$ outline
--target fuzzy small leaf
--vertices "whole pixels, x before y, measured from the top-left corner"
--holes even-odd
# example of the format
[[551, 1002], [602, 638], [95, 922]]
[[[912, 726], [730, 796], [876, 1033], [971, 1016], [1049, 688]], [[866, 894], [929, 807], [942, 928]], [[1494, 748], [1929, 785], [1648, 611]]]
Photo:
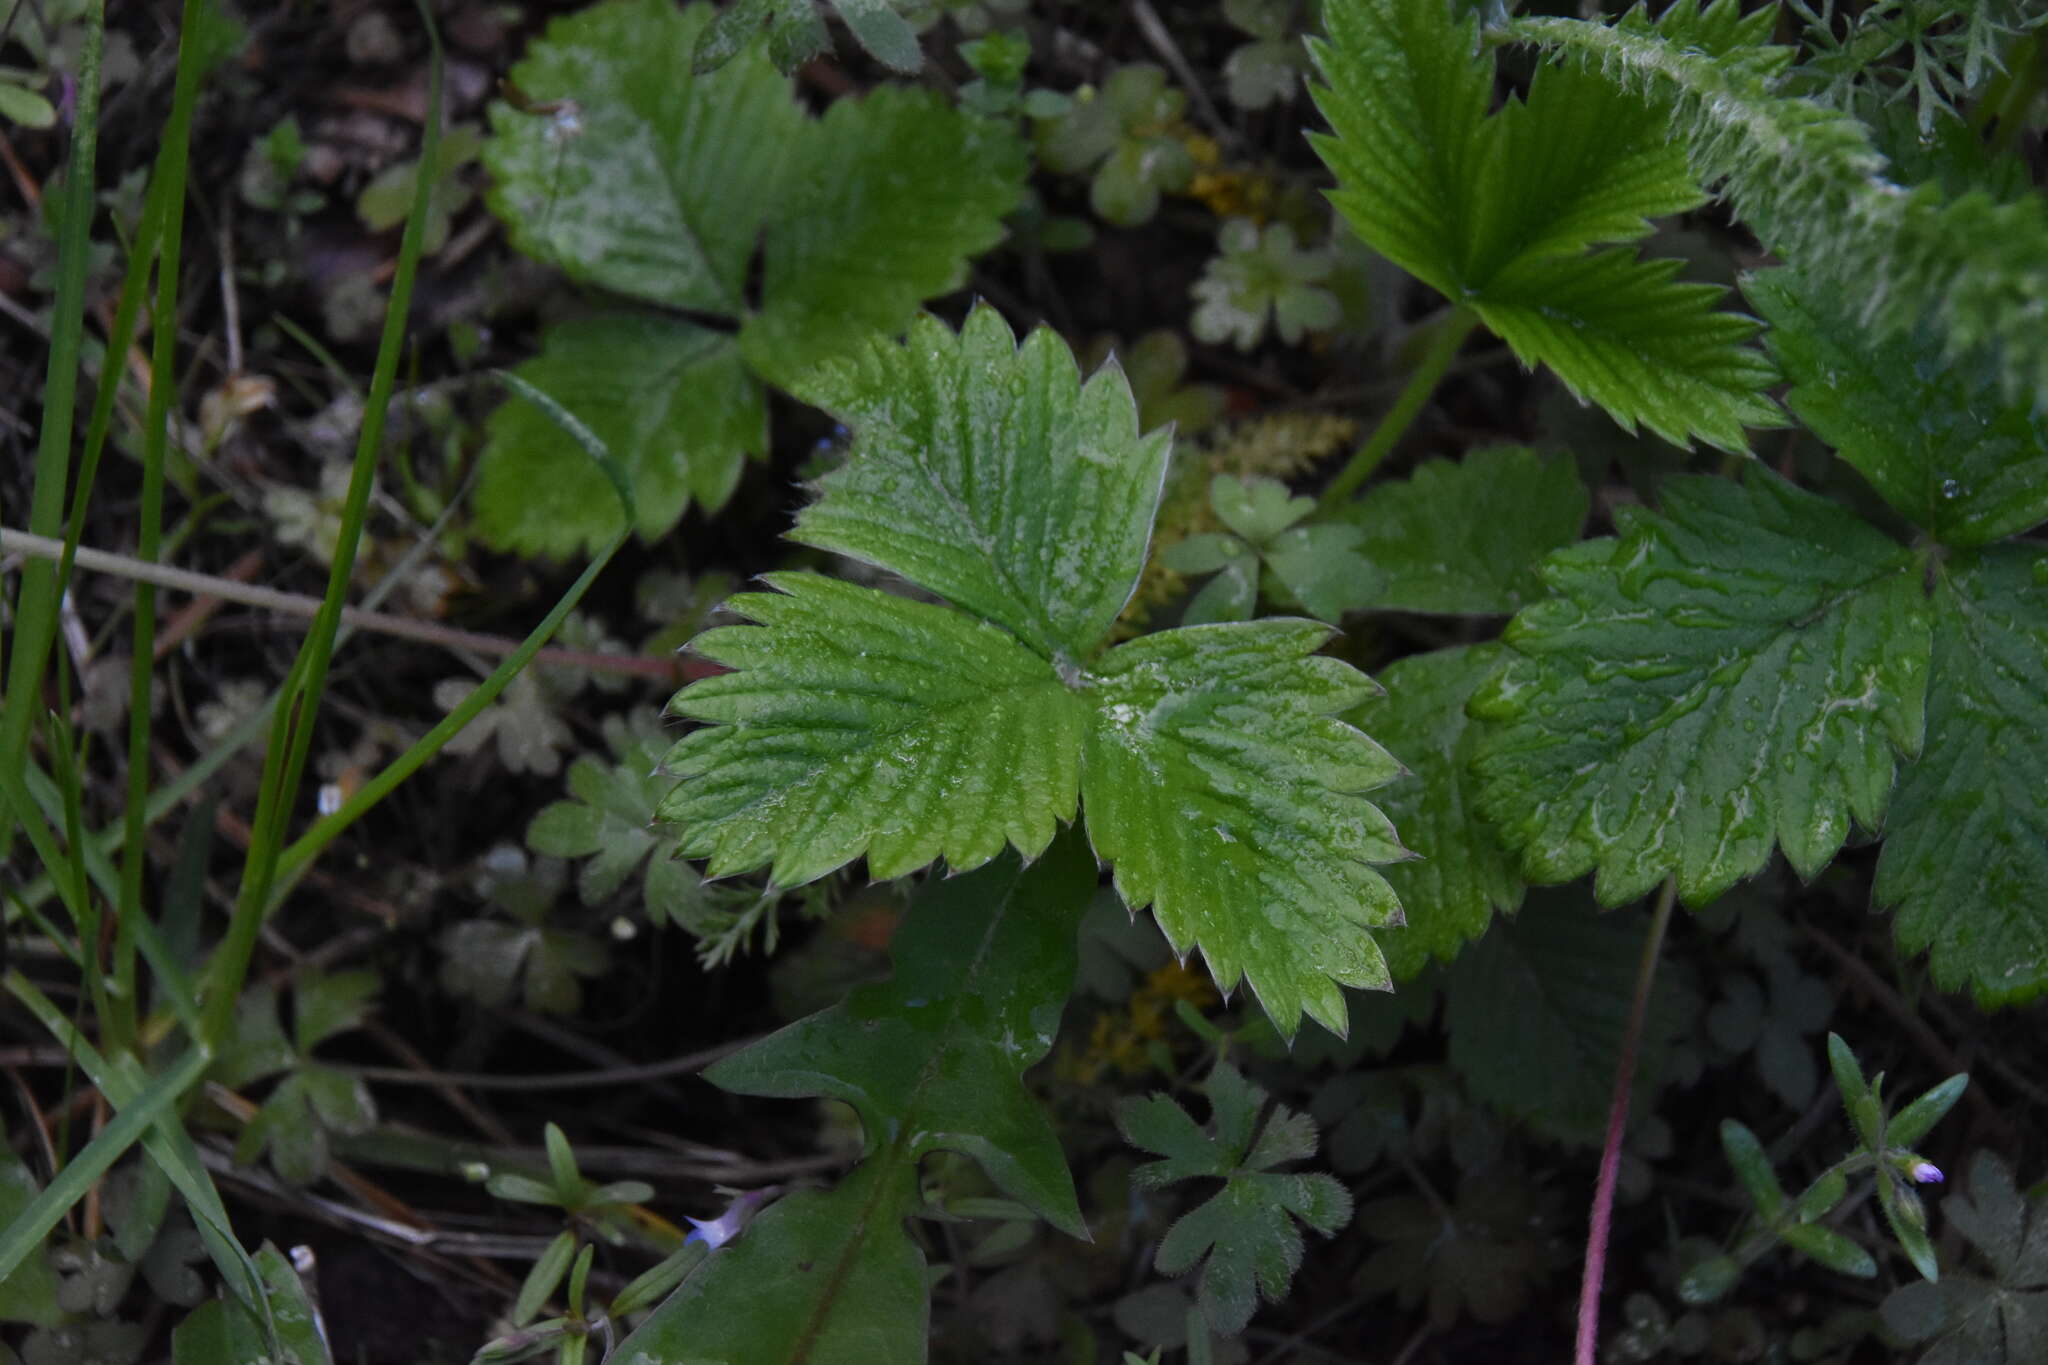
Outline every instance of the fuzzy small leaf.
[[1524, 889], [1513, 862], [1492, 826], [1480, 817], [1469, 766], [1478, 733], [1465, 716], [1467, 699], [1505, 655], [1498, 645], [1486, 644], [1413, 655], [1396, 662], [1381, 675], [1387, 696], [1358, 707], [1349, 717], [1411, 769], [1381, 792], [1378, 801], [1418, 858], [1386, 867], [1383, 874], [1405, 907], [1405, 924], [1383, 930], [1378, 937], [1397, 982], [1419, 973], [1433, 957], [1449, 962], [1468, 941], [1484, 934], [1496, 911], [1512, 912], [1521, 905]]
[[977, 874], [928, 882], [893, 945], [895, 974], [886, 984], [859, 987], [841, 1004], [811, 1016], [714, 1065], [707, 1078], [735, 1093], [786, 1097], [831, 1096], [853, 1105], [862, 1117], [869, 1156], [900, 1143], [909, 1162], [940, 1149], [972, 1155], [1006, 1195], [1027, 1204], [1065, 1232], [1086, 1237], [1064, 1157], [1047, 1117], [1021, 1083], [1021, 1074], [1049, 1051], [1076, 974], [1079, 918], [1095, 892], [1095, 867], [1078, 838], [1069, 836], [1028, 869], [1013, 855]]
[[1543, 555], [1577, 541], [1589, 508], [1589, 497], [1569, 458], [1540, 456], [1526, 448], [1502, 447], [1472, 452], [1459, 462], [1433, 460], [1420, 464], [1409, 479], [1380, 485], [1342, 514], [1366, 533], [1358, 552], [1388, 579], [1373, 605], [1396, 610], [1439, 613], [1508, 614], [1545, 594], [1536, 568]]
[[[713, 511], [729, 499], [747, 457], [765, 454], [768, 436], [765, 392], [746, 369], [730, 336], [675, 319], [641, 313], [609, 312], [556, 324], [546, 332], [540, 356], [518, 368], [518, 375], [559, 402], [600, 438], [631, 475], [639, 534], [649, 541], [667, 532], [693, 501]], [[476, 502], [479, 529], [493, 544], [530, 553], [561, 555], [602, 546], [618, 530], [624, 515], [604, 472], [540, 409], [515, 399], [492, 411]]]
[[1078, 664], [1093, 650], [1127, 602], [1144, 563], [1151, 522], [1162, 488], [1169, 444], [1167, 432], [1140, 436], [1130, 389], [1113, 361], [1082, 383], [1072, 355], [1057, 335], [1041, 328], [1019, 345], [999, 313], [981, 306], [957, 335], [927, 316], [914, 323], [906, 345], [877, 341], [808, 380], [799, 395], [830, 411], [854, 430], [848, 463], [820, 481], [820, 498], [800, 514], [793, 538], [892, 570], [1007, 629], [1046, 658]]
[[1284, 1298], [1303, 1257], [1303, 1239], [1296, 1220], [1327, 1236], [1349, 1223], [1352, 1207], [1350, 1195], [1333, 1177], [1319, 1173], [1284, 1173], [1271, 1168], [1313, 1155], [1316, 1145], [1314, 1122], [1281, 1106], [1275, 1108], [1255, 1146], [1252, 1133], [1267, 1094], [1226, 1063], [1218, 1063], [1205, 1087], [1212, 1104], [1213, 1135], [1205, 1132], [1165, 1095], [1121, 1101], [1117, 1121], [1128, 1142], [1168, 1158], [1133, 1170], [1132, 1183], [1149, 1189], [1190, 1178], [1222, 1178], [1224, 1187], [1169, 1228], [1155, 1255], [1155, 1269], [1177, 1276], [1204, 1260], [1197, 1297], [1210, 1328], [1227, 1336], [1244, 1330], [1261, 1297], [1272, 1303]]
[[865, 853], [875, 878], [901, 876], [943, 856], [955, 871], [981, 866], [1009, 844], [1035, 857], [1075, 810], [1086, 708], [1046, 661], [997, 628], [948, 609], [804, 573], [767, 576], [777, 594], [742, 594], [728, 604], [759, 627], [721, 627], [698, 638], [697, 651], [738, 671], [701, 680], [677, 695], [673, 709], [698, 720], [722, 722], [686, 735], [668, 754], [667, 769], [687, 780], [660, 807], [661, 817], [684, 824], [683, 854], [708, 858], [714, 878], [770, 865], [775, 883], [789, 887], [813, 880]]
[[2003, 402], [1995, 366], [1982, 356], [1947, 361], [1941, 338], [1930, 325], [1878, 342], [1845, 298], [1786, 269], [1750, 277], [1744, 290], [1773, 326], [1767, 340], [1793, 384], [1786, 401], [1808, 426], [1868, 479], [1894, 508], [1950, 547], [1982, 546], [2048, 521], [2048, 430], [2027, 402]]
[[917, 1201], [913, 1172], [900, 1164], [869, 1161], [829, 1191], [802, 1190], [765, 1209], [731, 1245], [715, 1253], [618, 1346], [616, 1360], [672, 1362], [681, 1365], [871, 1365], [875, 1362], [922, 1362], [928, 1345], [929, 1308], [925, 1257], [901, 1225]]
[[1312, 622], [1274, 619], [1243, 624], [1190, 627], [1133, 640], [1105, 654], [1088, 683], [1094, 713], [1083, 757], [1082, 788], [1090, 839], [1114, 868], [1117, 888], [1132, 907], [1150, 905], [1177, 952], [1199, 947], [1219, 988], [1229, 990], [1246, 978], [1277, 1027], [1290, 1036], [1303, 1012], [1340, 1034], [1349, 1016], [1340, 985], [1384, 988], [1390, 978], [1366, 927], [1398, 921], [1393, 891], [1371, 865], [1408, 857], [1385, 815], [1361, 795], [1395, 777], [1400, 767], [1371, 739], [1334, 717], [1374, 692], [1372, 681], [1336, 659], [1315, 655], [1329, 630]]
[[1777, 843], [1804, 877], [1826, 865], [1856, 822], [1875, 830], [1883, 820], [1896, 757], [1920, 750], [1930, 631], [1918, 557], [1837, 506], [1754, 467], [1744, 483], [1688, 478], [1667, 483], [1664, 513], [1622, 513], [1619, 538], [1587, 542], [1551, 556], [1544, 576], [1560, 596], [1523, 610], [1506, 633], [1518, 655], [1472, 699], [1473, 713], [1489, 722], [1476, 762], [1483, 809], [1498, 821], [1532, 881], [1565, 881], [1595, 869], [1602, 903], [1624, 903], [1673, 874], [1687, 903], [1704, 902], [1762, 867]]
[[1936, 581], [1932, 679], [1929, 683], [1926, 748], [1900, 777], [1877, 870], [1875, 895], [1880, 904], [1897, 906], [1897, 938], [1908, 951], [1928, 950], [1936, 983], [1949, 991], [1969, 986], [1983, 1003], [2013, 1003], [2048, 990], [2048, 787], [2048, 690], [2041, 679], [2048, 654], [2048, 552], [2036, 545], [2013, 545], [1955, 557], [1941, 566]]

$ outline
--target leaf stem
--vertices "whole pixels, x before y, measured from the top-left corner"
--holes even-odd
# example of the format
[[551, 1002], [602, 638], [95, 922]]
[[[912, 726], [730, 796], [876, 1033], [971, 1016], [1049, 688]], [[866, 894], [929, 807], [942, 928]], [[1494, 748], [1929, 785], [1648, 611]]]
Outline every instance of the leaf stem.
[[1599, 1302], [1613, 1211], [1621, 1143], [1629, 1110], [1633, 1077], [1657, 963], [1676, 898], [1675, 877], [1667, 878], [1658, 895], [1640, 959], [1631, 1007], [1616, 1068], [1610, 1109], [1591, 1211], [1577, 1318], [1575, 1365], [1595, 1365], [1599, 1325]]
[[1458, 305], [1438, 319], [1422, 356], [1390, 409], [1325, 490], [1319, 501], [1318, 510], [1327, 514], [1345, 501], [1378, 467], [1410, 427], [1447, 373], [1468, 335], [1478, 325], [1478, 317], [1469, 309]]

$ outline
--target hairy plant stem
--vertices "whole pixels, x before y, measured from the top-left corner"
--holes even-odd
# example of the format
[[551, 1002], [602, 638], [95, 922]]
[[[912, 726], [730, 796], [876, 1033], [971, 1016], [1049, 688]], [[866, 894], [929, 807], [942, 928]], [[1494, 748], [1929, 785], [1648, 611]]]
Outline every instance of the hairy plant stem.
[[1621, 1145], [1629, 1110], [1633, 1077], [1657, 962], [1676, 899], [1675, 878], [1667, 878], [1657, 897], [1650, 926], [1642, 950], [1631, 1005], [1617, 1064], [1610, 1108], [1591, 1211], [1577, 1317], [1575, 1365], [1595, 1365], [1599, 1326], [1599, 1302], [1613, 1211]]
[[1330, 512], [1347, 499], [1380, 465], [1410, 427], [1449, 370], [1466, 338], [1479, 322], [1475, 313], [1458, 305], [1432, 324], [1435, 330], [1415, 368], [1390, 409], [1325, 490], [1319, 501], [1319, 511]]

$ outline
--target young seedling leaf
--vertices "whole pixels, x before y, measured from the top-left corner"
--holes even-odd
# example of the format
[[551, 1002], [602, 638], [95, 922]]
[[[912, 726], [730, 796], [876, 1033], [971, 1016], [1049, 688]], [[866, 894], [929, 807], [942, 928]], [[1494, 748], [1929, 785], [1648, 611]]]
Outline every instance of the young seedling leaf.
[[1213, 1109], [1207, 1132], [1165, 1095], [1119, 1101], [1117, 1121], [1128, 1142], [1166, 1158], [1135, 1169], [1132, 1184], [1155, 1189], [1186, 1179], [1217, 1178], [1225, 1187], [1179, 1219], [1161, 1241], [1154, 1264], [1162, 1274], [1179, 1275], [1202, 1263], [1197, 1299], [1210, 1329], [1230, 1337], [1246, 1327], [1261, 1297], [1272, 1303], [1283, 1299], [1302, 1260], [1304, 1244], [1298, 1221], [1328, 1237], [1349, 1223], [1353, 1202], [1343, 1186], [1326, 1173], [1287, 1173], [1273, 1168], [1313, 1156], [1317, 1146], [1315, 1123], [1306, 1116], [1277, 1105], [1261, 1130], [1257, 1122], [1268, 1095], [1227, 1063], [1218, 1063], [1204, 1087]]
[[787, 1097], [829, 1096], [850, 1103], [861, 1116], [869, 1161], [888, 1148], [910, 1163], [936, 1150], [972, 1155], [1001, 1190], [1073, 1236], [1086, 1237], [1066, 1163], [1049, 1120], [1021, 1083], [1021, 1074], [1049, 1051], [1076, 974], [1079, 921], [1096, 888], [1095, 866], [1078, 837], [1068, 836], [1027, 869], [1014, 854], [975, 874], [927, 882], [893, 945], [894, 975], [888, 983], [859, 987], [841, 1004], [815, 1014], [714, 1065], [707, 1078], [734, 1093]]
[[906, 344], [876, 340], [802, 384], [798, 395], [830, 411], [854, 431], [848, 463], [820, 481], [820, 498], [800, 514], [793, 538], [892, 570], [1013, 633], [1041, 655], [1071, 668], [1085, 662], [1128, 600], [1141, 571], [1171, 442], [1165, 431], [1141, 437], [1128, 384], [1113, 361], [1083, 383], [1071, 354], [1055, 334], [1041, 328], [1019, 345], [999, 313], [977, 307], [957, 335], [929, 316], [915, 321]]
[[1379, 803], [1419, 857], [1387, 866], [1383, 873], [1405, 909], [1405, 924], [1383, 930], [1378, 937], [1395, 981], [1411, 979], [1434, 958], [1451, 962], [1468, 941], [1484, 935], [1496, 911], [1511, 912], [1520, 907], [1525, 887], [1493, 827], [1480, 816], [1469, 766], [1478, 733], [1466, 717], [1466, 704], [1473, 690], [1495, 670], [1505, 651], [1488, 643], [1412, 655], [1391, 665], [1381, 676], [1387, 695], [1356, 708], [1346, 718], [1376, 737], [1410, 771], [1381, 791]]
[[1850, 299], [1791, 270], [1776, 270], [1748, 278], [1743, 290], [1773, 326], [1766, 340], [1793, 385], [1786, 402], [1811, 430], [1860, 471], [1895, 509], [1951, 548], [1973, 548], [1991, 543], [2048, 521], [2048, 431], [2029, 401], [2003, 401], [1995, 365], [1981, 355], [1948, 362], [1939, 335], [1927, 324], [1885, 340], [1876, 340]]
[[[748, 373], [731, 336], [676, 319], [644, 313], [609, 311], [556, 324], [546, 332], [540, 355], [519, 368], [518, 375], [581, 417], [630, 471], [640, 534], [649, 540], [671, 528], [693, 500], [709, 508], [723, 505], [737, 481], [746, 457], [766, 454], [768, 430], [764, 390]], [[476, 497], [478, 525], [489, 540], [533, 553], [567, 555], [582, 546], [602, 543], [619, 529], [623, 517], [601, 470], [567, 440], [552, 419], [529, 403], [512, 401], [495, 408], [486, 426], [491, 454], [484, 462]]]
[[635, 871], [644, 868], [642, 886], [649, 917], [657, 923], [696, 899], [697, 878], [692, 870], [674, 856], [675, 834], [654, 824], [657, 807], [675, 784], [659, 768], [672, 742], [655, 713], [642, 711], [606, 717], [601, 730], [617, 761], [614, 765], [587, 754], [572, 763], [566, 776], [570, 797], [543, 808], [527, 829], [527, 845], [539, 854], [584, 860], [577, 877], [579, 896], [586, 905], [600, 905], [613, 895]]
[[1328, 11], [1329, 38], [1310, 44], [1324, 82], [1313, 93], [1334, 134], [1310, 138], [1338, 179], [1331, 200], [1367, 244], [1480, 318], [1528, 364], [1546, 363], [1580, 399], [1598, 402], [1627, 430], [1642, 425], [1683, 445], [1696, 437], [1727, 450], [1744, 449], [1744, 426], [1777, 425], [1776, 409], [1759, 393], [1774, 377], [1770, 365], [1747, 342], [1756, 325], [1743, 316], [1713, 311], [1720, 290], [1675, 282], [1677, 262], [1640, 262], [1629, 249], [1586, 253], [1602, 243], [1635, 240], [1649, 232], [1648, 218], [1691, 208], [1703, 199], [1679, 149], [1637, 96], [1579, 72], [1539, 67], [1527, 98], [1488, 118], [1495, 71], [1472, 18], [1458, 20], [1437, 0], [1364, 0]]
[[721, 723], [688, 733], [669, 753], [666, 768], [687, 780], [660, 805], [661, 817], [684, 825], [683, 854], [708, 858], [714, 878], [770, 864], [777, 885], [804, 884], [864, 854], [878, 879], [903, 875], [943, 856], [955, 871], [979, 867], [1009, 844], [1034, 858], [1075, 811], [1086, 703], [1060, 681], [1052, 665], [998, 628], [950, 609], [808, 574], [783, 572], [766, 578], [777, 594], [741, 594], [729, 606], [759, 626], [720, 627], [698, 638], [698, 652], [737, 671], [702, 680], [677, 696], [675, 710], [694, 719]]
[[1408, 479], [1379, 485], [1341, 514], [1366, 533], [1357, 551], [1388, 580], [1372, 605], [1400, 611], [1471, 614], [1509, 614], [1545, 595], [1537, 567], [1544, 555], [1577, 541], [1589, 509], [1588, 495], [1569, 458], [1540, 456], [1527, 448], [1500, 447], [1472, 452], [1460, 461], [1431, 460], [1420, 465]]
[[1957, 556], [1942, 565], [1936, 578], [1933, 676], [1929, 684], [1926, 750], [1906, 768], [1894, 797], [1874, 887], [1878, 903], [1897, 906], [1897, 939], [1909, 951], [1928, 950], [1935, 981], [1945, 989], [1970, 988], [1985, 1004], [2019, 1002], [2048, 990], [2048, 793], [2040, 778], [2048, 769], [2048, 689], [2043, 686], [2043, 661], [2048, 658], [2048, 553], [2034, 545], [2011, 545]]
[[1920, 750], [1930, 631], [1919, 555], [1900, 547], [1837, 505], [1753, 467], [1745, 481], [1673, 480], [1661, 514], [1622, 512], [1619, 538], [1590, 541], [1552, 555], [1543, 573], [1559, 596], [1524, 609], [1506, 633], [1517, 654], [1472, 700], [1473, 713], [1488, 722], [1476, 762], [1483, 803], [1535, 882], [1565, 881], [1596, 869], [1598, 894], [1606, 905], [1635, 899], [1672, 874], [1687, 903], [1703, 903], [1763, 866], [1776, 843], [1803, 877], [1811, 877], [1834, 856], [1855, 821], [1872, 830], [1881, 826], [1898, 754]]

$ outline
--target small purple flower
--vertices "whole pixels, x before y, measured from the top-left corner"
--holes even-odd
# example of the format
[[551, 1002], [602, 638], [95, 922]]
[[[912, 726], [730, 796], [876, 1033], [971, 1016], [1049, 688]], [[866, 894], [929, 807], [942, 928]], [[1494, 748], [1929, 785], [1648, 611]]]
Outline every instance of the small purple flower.
[[694, 1229], [685, 1239], [685, 1244], [701, 1241], [709, 1250], [716, 1251], [739, 1233], [754, 1211], [773, 1191], [772, 1187], [745, 1192], [738, 1195], [720, 1216], [712, 1220], [685, 1219]]
[[1922, 1160], [1915, 1163], [1910, 1167], [1908, 1173], [1915, 1182], [1922, 1184], [1943, 1182], [1945, 1177], [1941, 1169], [1930, 1162]]

